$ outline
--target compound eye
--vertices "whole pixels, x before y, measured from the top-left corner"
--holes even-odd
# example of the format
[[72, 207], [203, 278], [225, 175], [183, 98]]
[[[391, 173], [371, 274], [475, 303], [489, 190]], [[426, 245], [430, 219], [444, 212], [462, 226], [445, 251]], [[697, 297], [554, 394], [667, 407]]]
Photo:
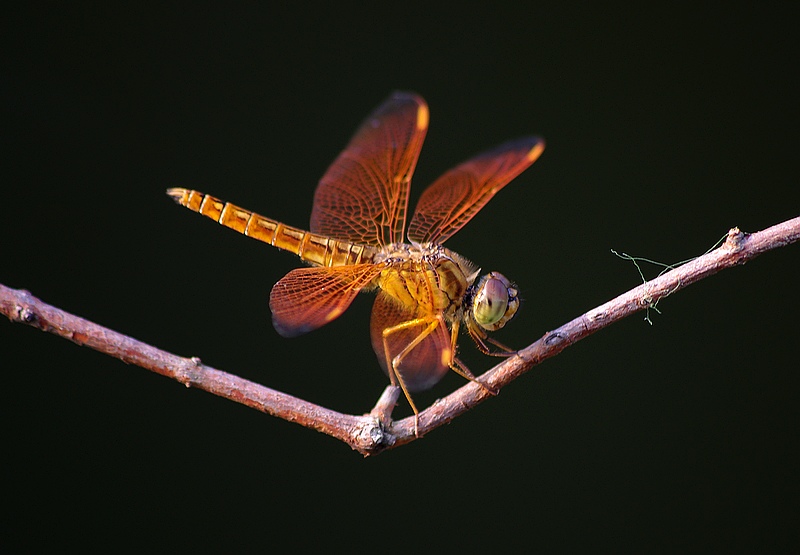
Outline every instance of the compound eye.
[[502, 280], [494, 276], [494, 274], [489, 274], [483, 278], [479, 286], [478, 291], [475, 297], [473, 307], [473, 314], [477, 323], [483, 327], [490, 329], [502, 319], [508, 309], [509, 299], [508, 285]]

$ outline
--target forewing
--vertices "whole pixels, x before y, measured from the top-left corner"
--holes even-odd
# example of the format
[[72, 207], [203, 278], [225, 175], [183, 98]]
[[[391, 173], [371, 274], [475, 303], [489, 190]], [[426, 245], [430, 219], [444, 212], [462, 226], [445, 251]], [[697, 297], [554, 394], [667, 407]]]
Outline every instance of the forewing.
[[[404, 357], [399, 367], [400, 374], [409, 391], [421, 391], [433, 387], [448, 371], [446, 351], [451, 349], [449, 332], [445, 324], [441, 324]], [[421, 316], [418, 312], [402, 305], [384, 292], [380, 290], [373, 306], [371, 321], [371, 339], [374, 350], [384, 372], [389, 373], [383, 342], [383, 331], [402, 323], [411, 321]], [[414, 326], [394, 332], [386, 337], [390, 361], [426, 329], [427, 323], [421, 323]]]
[[270, 294], [270, 305], [274, 327], [283, 337], [294, 337], [316, 329], [340, 316], [349, 306], [359, 291], [368, 285], [380, 272], [383, 266], [376, 264], [358, 264], [331, 268], [323, 267], [300, 268], [291, 271], [276, 283]]
[[528, 137], [506, 143], [490, 151], [485, 152], [447, 172], [426, 189], [421, 196], [408, 231], [408, 238], [416, 243], [432, 242], [441, 244], [463, 227], [496, 193], [528, 167], [539, 157], [544, 148], [544, 141], [537, 137]]
[[333, 163], [322, 178], [315, 192], [310, 228], [313, 232], [345, 240], [372, 245], [381, 245], [403, 241], [410, 182], [427, 130], [429, 117], [427, 105], [421, 97], [411, 93], [396, 92], [375, 110], [362, 124], [346, 148]]

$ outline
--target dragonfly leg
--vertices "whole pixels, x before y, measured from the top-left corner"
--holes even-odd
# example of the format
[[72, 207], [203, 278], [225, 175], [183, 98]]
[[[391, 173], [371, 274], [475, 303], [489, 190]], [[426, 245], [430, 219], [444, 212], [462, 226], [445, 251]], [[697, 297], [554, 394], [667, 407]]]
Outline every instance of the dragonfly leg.
[[[398, 385], [400, 386], [414, 413], [415, 421], [415, 436], [419, 437], [418, 427], [419, 417], [419, 412], [402, 377], [399, 367], [403, 359], [422, 341], [435, 330], [438, 325], [444, 325], [440, 317], [432, 319], [418, 318], [407, 321], [388, 328], [384, 329], [382, 333], [384, 351], [387, 364], [387, 368], [391, 369], [390, 374], [390, 379], [393, 385]], [[392, 359], [390, 359], [390, 350], [387, 342], [387, 338], [394, 333], [410, 328], [424, 326], [426, 326], [424, 330], [399, 353]]]
[[461, 360], [454, 356], [450, 365], [450, 369], [466, 379], [477, 384], [492, 396], [496, 396], [499, 392], [486, 385], [475, 376]]
[[448, 362], [448, 366], [455, 372], [464, 378], [468, 380], [476, 383], [493, 396], [497, 394], [497, 392], [487, 386], [480, 381], [475, 376], [463, 362], [455, 356], [455, 347], [457, 344], [458, 335], [460, 327], [460, 323], [457, 319], [452, 325], [451, 330], [451, 343], [450, 356]]
[[[506, 357], [514, 356], [518, 351], [510, 348], [499, 342], [491, 337], [484, 331], [476, 325], [469, 325], [469, 322], [467, 325], [467, 330], [469, 334], [474, 341], [479, 351], [489, 356]], [[487, 343], [489, 343], [501, 350], [499, 351], [493, 350]]]
[[512, 356], [518, 352], [517, 350], [510, 348], [496, 340], [491, 337], [487, 336], [485, 340], [492, 344], [501, 350], [501, 352], [496, 351], [487, 353], [492, 356], [499, 356], [503, 357]]

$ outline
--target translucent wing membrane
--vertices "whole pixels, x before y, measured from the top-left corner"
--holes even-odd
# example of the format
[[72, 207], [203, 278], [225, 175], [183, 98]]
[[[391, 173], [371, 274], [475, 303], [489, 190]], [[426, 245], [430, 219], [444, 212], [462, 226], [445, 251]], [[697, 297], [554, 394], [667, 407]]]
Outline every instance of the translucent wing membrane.
[[310, 227], [312, 232], [368, 245], [382, 245], [403, 241], [410, 182], [428, 126], [428, 109], [423, 99], [411, 93], [394, 93], [365, 120], [348, 145], [329, 168], [316, 189]]
[[[426, 319], [420, 308], [402, 305], [384, 292], [380, 291], [373, 306], [370, 328], [373, 348], [385, 373], [390, 374], [389, 366], [392, 360], [424, 332], [430, 323], [435, 320]], [[447, 361], [452, 350], [449, 331], [444, 323], [440, 321], [435, 328], [403, 358], [398, 368], [401, 378], [409, 391], [421, 391], [431, 388], [442, 378], [449, 368]], [[398, 325], [418, 320], [416, 324], [393, 332], [385, 337], [388, 348], [388, 363], [384, 344], [384, 330], [390, 330]]]
[[357, 264], [349, 266], [300, 268], [291, 271], [276, 283], [270, 294], [270, 306], [272, 313], [274, 326], [281, 336], [290, 337], [301, 335], [322, 326], [340, 316], [349, 306], [360, 290], [369, 285], [385, 266], [376, 264]]
[[432, 242], [441, 244], [458, 231], [503, 187], [533, 163], [544, 149], [544, 141], [537, 137], [529, 137], [506, 143], [490, 151], [483, 153], [447, 172], [434, 182], [421, 196], [408, 231], [408, 238], [417, 243]]

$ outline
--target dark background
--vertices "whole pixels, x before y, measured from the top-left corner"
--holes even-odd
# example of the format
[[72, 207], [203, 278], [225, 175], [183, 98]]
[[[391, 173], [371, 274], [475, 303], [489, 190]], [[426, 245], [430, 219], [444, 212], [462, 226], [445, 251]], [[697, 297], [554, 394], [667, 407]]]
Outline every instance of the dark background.
[[[271, 8], [260, 4], [20, 8], [4, 13], [2, 39], [3, 217], [0, 221], [0, 282], [133, 337], [334, 409], [357, 414], [368, 411], [386, 384], [369, 345], [366, 295], [336, 323], [296, 340], [280, 339], [271, 326], [267, 303], [270, 287], [298, 261], [178, 207], [163, 193], [169, 185], [196, 188], [296, 226], [307, 226], [315, 184], [363, 118], [394, 89], [417, 90], [430, 104], [431, 125], [415, 177], [413, 193], [468, 156], [516, 136], [538, 133], [549, 143], [542, 159], [494, 199], [448, 246], [480, 264], [516, 279], [526, 300], [517, 319], [497, 338], [518, 347], [639, 283], [635, 267], [611, 254], [611, 248], [669, 263], [704, 253], [734, 225], [753, 232], [798, 215], [797, 168], [798, 139], [797, 28], [790, 11], [767, 7], [564, 7], [554, 2], [440, 7], [411, 5]], [[442, 548], [624, 549], [655, 551], [726, 549], [796, 551], [800, 546], [800, 380], [797, 363], [800, 251], [795, 244], [703, 281], [662, 302], [651, 326], [639, 314], [581, 342], [510, 385], [501, 395], [411, 445], [366, 460], [331, 438], [179, 384], [31, 328], [0, 321], [4, 517], [0, 545], [5, 552], [69, 546], [132, 549], [268, 550], [279, 545], [412, 550]], [[416, 401], [424, 407], [463, 383], [454, 375]], [[465, 338], [463, 352], [473, 370], [483, 371], [496, 361], [475, 353]]]

